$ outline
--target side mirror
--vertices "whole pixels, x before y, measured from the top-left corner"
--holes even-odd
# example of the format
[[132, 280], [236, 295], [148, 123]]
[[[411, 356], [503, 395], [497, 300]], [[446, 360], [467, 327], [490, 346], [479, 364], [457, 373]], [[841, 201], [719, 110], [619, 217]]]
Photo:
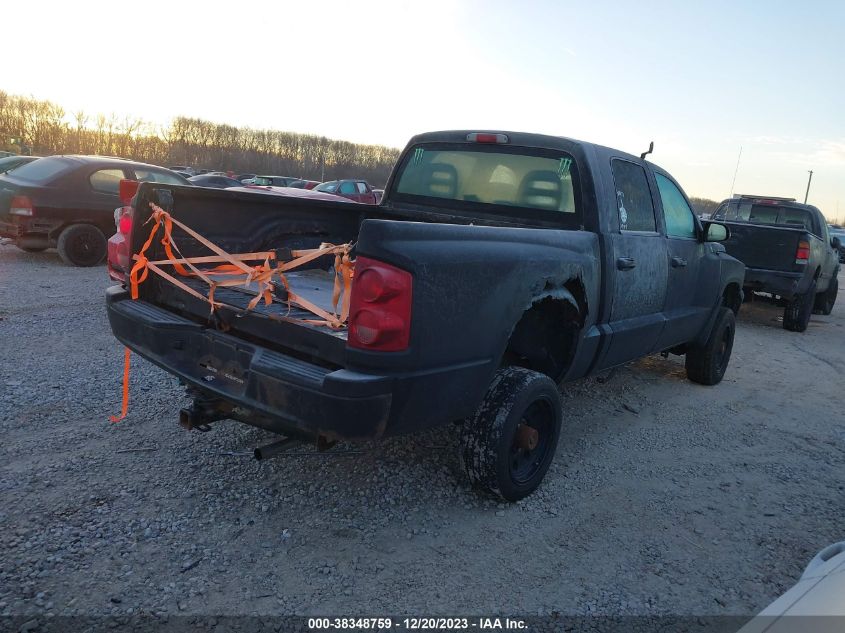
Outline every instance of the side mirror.
[[724, 225], [717, 223], [709, 223], [706, 228], [705, 241], [708, 242], [722, 242], [728, 240], [730, 235], [728, 228]]
[[841, 248], [842, 243], [839, 237], [832, 237], [831, 242], [832, 247], [837, 250]]

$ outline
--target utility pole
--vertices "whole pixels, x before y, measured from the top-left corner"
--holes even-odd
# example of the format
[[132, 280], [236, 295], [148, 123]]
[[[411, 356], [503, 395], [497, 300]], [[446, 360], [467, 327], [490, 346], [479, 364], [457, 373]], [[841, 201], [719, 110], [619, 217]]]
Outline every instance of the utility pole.
[[808, 197], [810, 186], [812, 180], [813, 172], [812, 170], [808, 170], [809, 176], [807, 188], [805, 195], [805, 197], [804, 204], [807, 204]]

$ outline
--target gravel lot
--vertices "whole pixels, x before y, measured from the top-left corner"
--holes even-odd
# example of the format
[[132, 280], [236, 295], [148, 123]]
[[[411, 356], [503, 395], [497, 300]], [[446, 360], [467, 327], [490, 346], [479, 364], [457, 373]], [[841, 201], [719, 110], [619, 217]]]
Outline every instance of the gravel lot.
[[792, 584], [821, 547], [842, 538], [844, 448], [845, 300], [827, 317], [814, 315], [805, 335], [783, 331], [778, 307], [756, 302], [743, 307], [731, 366], [723, 383], [712, 389], [687, 382], [681, 359], [652, 357], [605, 376], [564, 387], [565, 429], [555, 462], [538, 494], [509, 507], [481, 498], [468, 488], [458, 462], [454, 429], [366, 445], [340, 445], [333, 453], [315, 454], [309, 448], [263, 463], [252, 460], [251, 449], [272, 439], [269, 434], [234, 422], [217, 423], [210, 433], [189, 433], [177, 425], [178, 409], [188, 403], [174, 378], [133, 356], [130, 415], [119, 424], [109, 424], [108, 416], [119, 411], [122, 348], [111, 336], [104, 310], [105, 268], [76, 269], [63, 266], [54, 252], [27, 254], [5, 244], [0, 255], [0, 614], [37, 618], [54, 615], [197, 614], [322, 614], [341, 615], [497, 613], [540, 614], [752, 614]]

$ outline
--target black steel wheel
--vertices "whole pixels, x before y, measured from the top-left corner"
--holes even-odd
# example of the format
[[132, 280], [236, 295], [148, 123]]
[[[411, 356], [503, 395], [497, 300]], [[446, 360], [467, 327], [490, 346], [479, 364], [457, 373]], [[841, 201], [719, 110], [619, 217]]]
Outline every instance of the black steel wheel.
[[705, 344], [691, 346], [686, 353], [685, 364], [688, 377], [691, 381], [706, 385], [714, 385], [720, 382], [723, 378], [730, 360], [735, 332], [735, 316], [731, 308], [721, 307], [709, 336]]
[[475, 485], [507, 501], [517, 501], [534, 491], [542, 481], [554, 457], [560, 434], [562, 416], [559, 393], [556, 384], [547, 375], [519, 367], [508, 367], [497, 372], [475, 416], [462, 426], [462, 461], [470, 481]]
[[838, 278], [834, 277], [830, 282], [828, 288], [825, 292], [817, 294], [815, 299], [814, 312], [823, 315], [830, 315], [832, 311], [836, 301], [838, 293]]
[[815, 301], [816, 297], [816, 282], [814, 279], [807, 291], [802, 295], [795, 297], [791, 302], [787, 303], [784, 309], [783, 320], [783, 327], [790, 331], [803, 332], [807, 329]]
[[107, 253], [107, 240], [101, 231], [95, 226], [87, 224], [77, 224], [66, 227], [58, 237], [57, 249], [60, 256], [65, 263], [73, 266], [88, 267], [96, 265], [103, 261]]

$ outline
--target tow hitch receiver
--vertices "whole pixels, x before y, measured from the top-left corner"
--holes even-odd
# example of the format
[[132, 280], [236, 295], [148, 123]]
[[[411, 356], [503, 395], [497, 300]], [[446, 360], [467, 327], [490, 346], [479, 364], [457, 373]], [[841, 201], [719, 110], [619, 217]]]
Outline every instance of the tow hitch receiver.
[[203, 432], [211, 431], [210, 423], [227, 418], [231, 412], [232, 407], [223, 401], [214, 399], [205, 399], [195, 398], [191, 406], [187, 408], [182, 408], [179, 413], [179, 425], [188, 430], [197, 430]]

